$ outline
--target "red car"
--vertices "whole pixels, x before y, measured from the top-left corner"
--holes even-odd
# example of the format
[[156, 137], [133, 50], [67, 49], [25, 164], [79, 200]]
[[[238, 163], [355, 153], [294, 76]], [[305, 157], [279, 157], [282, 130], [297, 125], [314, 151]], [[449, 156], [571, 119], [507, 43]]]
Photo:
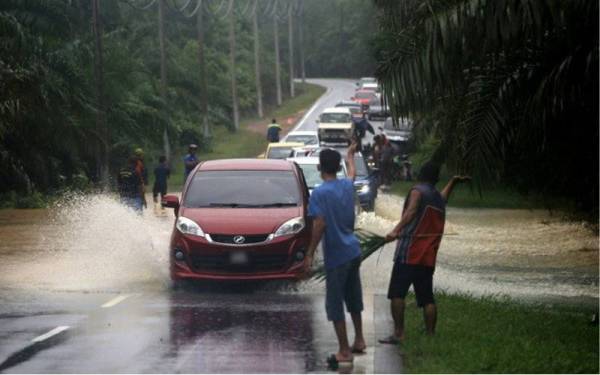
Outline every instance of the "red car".
[[360, 104], [361, 104], [361, 106], [364, 110], [368, 109], [370, 101], [378, 99], [374, 91], [366, 90], [357, 90], [354, 96], [350, 99], [352, 100]]
[[168, 195], [163, 198], [163, 206], [174, 208], [177, 217], [170, 242], [170, 264], [171, 278], [175, 281], [186, 279], [241, 280], [299, 279], [305, 254], [310, 240], [310, 225], [307, 213], [309, 195], [303, 175], [298, 166], [285, 160], [262, 159], [233, 159], [210, 161], [200, 164], [191, 174], [184, 188], [181, 203], [176, 196]]

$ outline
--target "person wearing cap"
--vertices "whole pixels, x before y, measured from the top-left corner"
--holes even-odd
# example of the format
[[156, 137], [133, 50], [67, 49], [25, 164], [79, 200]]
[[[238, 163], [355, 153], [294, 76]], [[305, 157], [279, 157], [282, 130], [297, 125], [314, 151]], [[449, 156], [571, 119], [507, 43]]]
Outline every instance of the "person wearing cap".
[[196, 144], [190, 144], [188, 149], [189, 153], [184, 157], [184, 184], [186, 180], [187, 182], [187, 178], [192, 170], [199, 164], [199, 160], [196, 155], [196, 154], [198, 147]]
[[282, 129], [280, 125], [278, 124], [277, 123], [275, 117], [274, 119], [273, 117], [271, 125], [270, 123], [267, 130], [267, 139], [270, 143], [274, 143], [279, 142], [279, 133], [280, 133]]

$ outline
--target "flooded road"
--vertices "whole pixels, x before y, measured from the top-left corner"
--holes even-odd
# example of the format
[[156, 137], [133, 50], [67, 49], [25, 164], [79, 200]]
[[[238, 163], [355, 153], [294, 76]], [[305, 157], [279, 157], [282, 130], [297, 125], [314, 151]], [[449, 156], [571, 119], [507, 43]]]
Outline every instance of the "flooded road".
[[[157, 216], [147, 209], [142, 218], [120, 205], [114, 198], [107, 196], [76, 197], [49, 210], [0, 210], [0, 285], [2, 289], [125, 292], [143, 290], [164, 290], [169, 288], [167, 247], [173, 223], [173, 215]], [[436, 274], [436, 288], [478, 295], [505, 295], [518, 298], [580, 300], [587, 303], [598, 297], [598, 238], [582, 224], [563, 222], [542, 210], [460, 209], [449, 207], [446, 231], [439, 253]], [[380, 193], [374, 213], [362, 213], [357, 226], [384, 235], [399, 220], [403, 199]], [[371, 294], [386, 294], [395, 245], [390, 244], [366, 262], [362, 269], [364, 285]], [[321, 291], [323, 285], [308, 283], [299, 286], [299, 293]]]

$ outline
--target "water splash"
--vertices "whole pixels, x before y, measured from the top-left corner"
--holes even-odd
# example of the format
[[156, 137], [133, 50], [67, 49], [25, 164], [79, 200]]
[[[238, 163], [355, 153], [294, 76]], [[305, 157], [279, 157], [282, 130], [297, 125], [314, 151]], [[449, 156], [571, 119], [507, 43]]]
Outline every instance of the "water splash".
[[21, 288], [42, 288], [54, 290], [115, 290], [119, 291], [139, 289], [142, 284], [144, 288], [164, 288], [168, 283], [168, 242], [171, 229], [172, 217], [157, 217], [150, 212], [145, 212], [142, 217], [120, 204], [114, 197], [106, 195], [71, 195], [63, 199], [52, 208], [46, 218], [23, 227], [17, 227], [11, 237], [29, 239], [32, 244], [24, 259], [11, 259], [12, 263], [3, 265], [0, 283], [4, 286], [17, 285]]

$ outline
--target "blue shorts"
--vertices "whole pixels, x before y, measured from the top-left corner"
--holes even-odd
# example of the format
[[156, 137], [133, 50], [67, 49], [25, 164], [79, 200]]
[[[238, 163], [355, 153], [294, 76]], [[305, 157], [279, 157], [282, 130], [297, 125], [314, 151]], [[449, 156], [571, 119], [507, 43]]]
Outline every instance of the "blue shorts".
[[349, 313], [360, 313], [363, 309], [362, 290], [359, 271], [361, 260], [359, 256], [354, 259], [334, 268], [326, 270], [326, 310], [328, 321], [345, 321], [344, 306], [344, 302]]

